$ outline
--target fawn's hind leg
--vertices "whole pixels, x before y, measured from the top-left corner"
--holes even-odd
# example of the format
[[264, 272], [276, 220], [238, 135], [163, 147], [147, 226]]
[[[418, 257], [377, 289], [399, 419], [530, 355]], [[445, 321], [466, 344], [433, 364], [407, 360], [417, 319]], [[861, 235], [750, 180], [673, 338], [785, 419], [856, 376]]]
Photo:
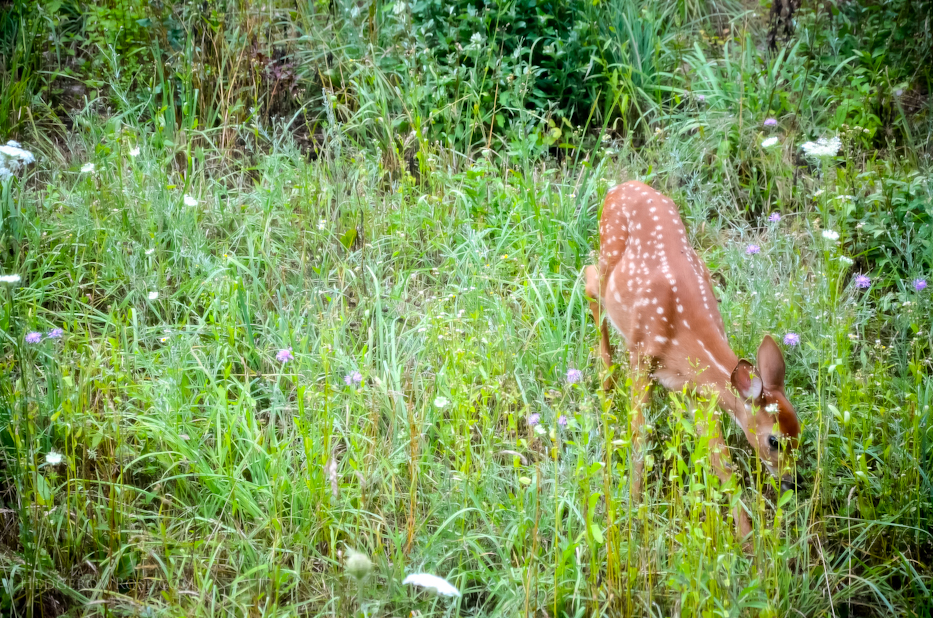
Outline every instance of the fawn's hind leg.
[[600, 333], [600, 355], [604, 364], [606, 375], [603, 382], [603, 386], [605, 390], [611, 389], [613, 382], [612, 375], [613, 349], [610, 343], [607, 322], [602, 314], [602, 302], [599, 269], [595, 266], [590, 265], [585, 268], [585, 292], [588, 297], [591, 311]]

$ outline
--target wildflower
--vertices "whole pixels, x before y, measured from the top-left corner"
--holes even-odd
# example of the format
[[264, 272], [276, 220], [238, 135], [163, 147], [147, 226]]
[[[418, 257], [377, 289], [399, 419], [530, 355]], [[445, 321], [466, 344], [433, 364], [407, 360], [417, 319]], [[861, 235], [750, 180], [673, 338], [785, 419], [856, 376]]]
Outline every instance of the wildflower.
[[806, 156], [818, 158], [826, 158], [835, 156], [838, 152], [841, 146], [841, 140], [837, 137], [833, 137], [829, 139], [823, 138], [818, 139], [817, 142], [805, 142], [801, 147], [804, 151]]
[[427, 573], [418, 573], [409, 575], [402, 581], [403, 585], [412, 585], [430, 590], [439, 595], [451, 597], [460, 597], [461, 595], [457, 588], [444, 579]]
[[566, 427], [568, 423], [568, 418], [564, 415], [560, 415], [557, 420], [557, 424], [561, 427]]
[[895, 90], [894, 94], [898, 97], [902, 96], [904, 92], [904, 90], [900, 88], [899, 88]]
[[362, 580], [372, 571], [373, 564], [367, 555], [354, 549], [348, 548], [346, 554], [345, 568], [350, 575], [358, 581]]
[[778, 406], [775, 402], [766, 406], [765, 407], [765, 411], [773, 414], [777, 412], [778, 410]]
[[869, 277], [863, 274], [859, 274], [854, 278], [854, 282], [856, 287], [862, 289], [868, 289], [871, 285], [871, 281]]
[[847, 266], [851, 266], [854, 262], [852, 259], [846, 256], [841, 256], [838, 258], [840, 262]]
[[40, 342], [42, 338], [42, 334], [38, 332], [30, 332], [24, 338], [27, 343], [31, 344], [35, 344]]
[[764, 140], [763, 140], [761, 144], [763, 148], [769, 148], [778, 144], [780, 139], [777, 137], [770, 137]]
[[46, 337], [50, 339], [57, 339], [62, 337], [64, 332], [62, 328], [55, 328], [47, 333]]
[[276, 355], [276, 360], [283, 364], [288, 362], [294, 360], [294, 358], [291, 347], [285, 349], [281, 349]]
[[472, 35], [470, 39], [470, 46], [478, 48], [484, 43], [485, 37], [481, 33], [477, 32]]
[[326, 226], [326, 222], [324, 219], [320, 219], [317, 225], [317, 229], [320, 230], [324, 230]]
[[927, 281], [922, 278], [915, 278], [912, 283], [913, 288], [918, 292], [924, 290], [927, 286]]
[[362, 383], [363, 378], [362, 374], [358, 371], [354, 371], [344, 376], [344, 380], [345, 384], [349, 386], [354, 385], [358, 385]]
[[834, 241], [838, 240], [839, 236], [838, 232], [831, 230], [824, 230], [822, 233], [823, 238]]
[[574, 384], [578, 382], [583, 378], [582, 373], [579, 369], [571, 368], [566, 371], [566, 379], [569, 384]]
[[35, 159], [34, 155], [30, 152], [21, 148], [21, 144], [10, 139], [5, 145], [0, 146], [0, 179], [9, 177], [21, 167], [33, 163]]
[[745, 251], [747, 255], [752, 255], [759, 254], [761, 249], [758, 245], [754, 244], [750, 244], [746, 247], [746, 251]]
[[151, 248], [147, 250], [146, 249], [145, 254], [146, 256], [153, 254], [155, 250], [154, 248]]
[[797, 346], [800, 342], [800, 338], [798, 334], [793, 332], [789, 332], [785, 334], [783, 339], [783, 343], [788, 346]]
[[46, 463], [51, 466], [56, 466], [62, 463], [63, 459], [63, 455], [53, 450], [47, 453], [45, 459]]
[[197, 199], [192, 196], [188, 194], [185, 194], [183, 199], [184, 205], [191, 207], [196, 206], [198, 203]]
[[815, 198], [818, 197], [824, 193], [824, 189], [820, 189], [813, 193], [811, 197]]
[[95, 170], [95, 164], [93, 163], [87, 163], [82, 166], [82, 167], [80, 171], [83, 173], [93, 173]]
[[435, 407], [439, 408], [443, 408], [449, 404], [449, 400], [443, 396], [439, 396], [435, 398], [434, 403]]
[[540, 420], [540, 414], [536, 413], [532, 413], [534, 414], [529, 415], [527, 419], [527, 423], [530, 427], [534, 427], [539, 424]]
[[0, 283], [13, 284], [21, 282], [21, 278], [17, 273], [12, 275], [0, 275]]
[[768, 221], [773, 223], [780, 222], [781, 220], [781, 215], [777, 212], [773, 213], [769, 216]]
[[766, 127], [773, 127], [777, 125], [778, 124], [776, 119], [772, 117], [768, 117], [762, 124]]
[[706, 97], [704, 95], [700, 94], [698, 94], [696, 98], [701, 103], [705, 102]]
[[137, 157], [140, 153], [140, 149], [137, 145], [129, 151], [129, 155], [132, 157]]
[[148, 294], [148, 299], [151, 300], [156, 300], [160, 294], [156, 291], [150, 291]]

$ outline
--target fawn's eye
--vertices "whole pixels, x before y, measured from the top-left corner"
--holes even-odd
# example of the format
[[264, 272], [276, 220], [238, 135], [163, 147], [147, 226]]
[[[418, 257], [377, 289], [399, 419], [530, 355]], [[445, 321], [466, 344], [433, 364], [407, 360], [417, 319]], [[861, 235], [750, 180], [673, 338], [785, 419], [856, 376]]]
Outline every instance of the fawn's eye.
[[770, 435], [772, 436], [769, 436], [768, 441], [769, 447], [773, 450], [777, 450], [779, 447], [779, 442], [778, 438], [774, 435]]

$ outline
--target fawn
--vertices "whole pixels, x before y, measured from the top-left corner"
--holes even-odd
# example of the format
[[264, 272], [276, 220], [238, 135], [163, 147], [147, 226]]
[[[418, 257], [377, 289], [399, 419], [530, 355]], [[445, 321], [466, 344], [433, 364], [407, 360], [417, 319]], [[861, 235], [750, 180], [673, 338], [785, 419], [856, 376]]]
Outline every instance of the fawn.
[[[639, 181], [630, 181], [612, 188], [606, 196], [600, 222], [600, 248], [598, 266], [585, 267], [586, 291], [593, 315], [600, 330], [600, 355], [608, 370], [612, 365], [612, 349], [605, 317], [623, 337], [630, 356], [633, 416], [631, 422], [634, 458], [631, 492], [634, 500], [640, 496], [644, 462], [643, 408], [654, 380], [670, 390], [715, 396], [720, 407], [733, 417], [768, 471], [780, 480], [782, 491], [796, 488], [797, 476], [792, 470], [791, 450], [796, 449], [801, 428], [795, 410], [784, 394], [785, 365], [781, 350], [772, 338], [766, 334], [758, 350], [758, 368], [736, 356], [729, 345], [707, 267], [688, 242], [685, 227], [672, 200]], [[724, 484], [733, 476], [727, 448], [717, 427], [697, 426], [698, 431], [719, 433], [709, 441], [712, 468]], [[738, 505], [732, 513], [738, 535], [743, 538], [752, 530], [746, 511]], [[612, 384], [611, 374], [606, 379], [604, 389]]]

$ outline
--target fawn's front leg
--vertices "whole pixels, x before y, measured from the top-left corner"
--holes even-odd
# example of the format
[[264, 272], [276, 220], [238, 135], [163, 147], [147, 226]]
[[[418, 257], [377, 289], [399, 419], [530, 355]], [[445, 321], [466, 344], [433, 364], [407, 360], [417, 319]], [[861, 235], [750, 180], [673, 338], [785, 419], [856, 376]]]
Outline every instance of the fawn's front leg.
[[[705, 419], [695, 416], [698, 435], [709, 435], [708, 446], [710, 454], [710, 462], [715, 473], [719, 477], [723, 489], [730, 482], [733, 476], [732, 466], [727, 447], [721, 435], [719, 414], [718, 409], [712, 412], [712, 420], [708, 423]], [[739, 503], [734, 508], [732, 514], [736, 529], [736, 533], [739, 540], [744, 542], [751, 532], [751, 524], [747, 514]], [[746, 549], [750, 546], [745, 543]]]
[[646, 442], [643, 432], [644, 419], [643, 410], [650, 398], [651, 380], [644, 355], [633, 352], [630, 354], [631, 364], [631, 376], [632, 380], [630, 423], [631, 432], [632, 474], [631, 497], [632, 501], [637, 501], [641, 498]]

